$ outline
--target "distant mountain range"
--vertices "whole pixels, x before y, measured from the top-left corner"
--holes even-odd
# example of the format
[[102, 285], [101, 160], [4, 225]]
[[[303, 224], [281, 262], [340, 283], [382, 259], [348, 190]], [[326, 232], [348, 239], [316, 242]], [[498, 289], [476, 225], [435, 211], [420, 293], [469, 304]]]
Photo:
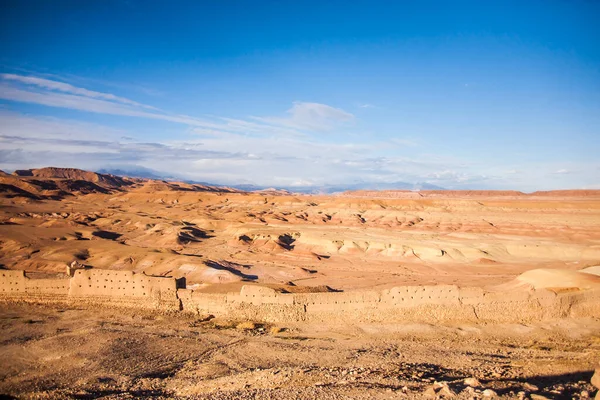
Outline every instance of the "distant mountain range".
[[124, 176], [134, 178], [141, 178], [161, 180], [177, 180], [173, 177], [167, 177], [150, 169], [145, 168], [141, 167], [127, 168], [120, 168], [103, 168], [96, 171], [97, 173], [102, 174], [108, 174], [120, 176]]
[[[361, 182], [346, 184], [331, 184], [307, 186], [285, 186], [277, 187], [274, 189], [282, 189], [291, 192], [310, 194], [327, 194], [359, 190], [445, 190], [444, 188], [425, 182], [409, 183], [400, 182], [383, 183]], [[181, 180], [176, 177], [172, 177], [153, 170], [141, 167], [128, 168], [122, 167], [117, 168], [104, 168], [97, 171], [98, 173], [137, 178], [142, 178], [164, 180], [174, 180], [181, 181], [192, 184], [198, 184], [217, 187], [227, 187], [247, 191], [253, 191], [269, 189], [273, 189], [273, 186], [262, 186], [250, 184], [227, 185], [189, 180]]]

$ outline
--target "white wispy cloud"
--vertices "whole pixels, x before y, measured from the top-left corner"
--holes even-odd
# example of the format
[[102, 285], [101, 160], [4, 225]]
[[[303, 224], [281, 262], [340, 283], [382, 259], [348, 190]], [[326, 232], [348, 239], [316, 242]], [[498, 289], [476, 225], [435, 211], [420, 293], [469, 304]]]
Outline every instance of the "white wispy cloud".
[[323, 104], [308, 102], [294, 102], [292, 107], [288, 109], [286, 117], [251, 117], [255, 120], [271, 125], [284, 126], [299, 130], [320, 131], [325, 131], [330, 130], [342, 124], [348, 123], [353, 121], [355, 117], [350, 113], [338, 108]]
[[567, 169], [562, 168], [560, 169], [559, 169], [555, 171], [554, 170], [554, 174], [570, 174], [571, 172], [571, 171]]
[[524, 190], [584, 187], [597, 184], [598, 163], [561, 163], [509, 165], [470, 164], [446, 154], [428, 154], [423, 152], [425, 145], [409, 138], [369, 141], [358, 131], [353, 131], [358, 118], [343, 109], [315, 102], [295, 102], [276, 116], [236, 118], [213, 116], [194, 117], [169, 112], [122, 97], [77, 86], [51, 78], [0, 73], [0, 99], [95, 113], [167, 121], [180, 125], [183, 140], [155, 142], [143, 140], [143, 132], [130, 131], [78, 121], [27, 115], [0, 109], [0, 169], [18, 169], [52, 165], [96, 169], [112, 165], [126, 165], [139, 166], [187, 179], [227, 183], [249, 182], [266, 186], [366, 182], [429, 182], [448, 188], [503, 188]]
[[1, 78], [8, 81], [18, 82], [24, 84], [37, 86], [46, 89], [58, 91], [91, 98], [96, 98], [115, 102], [143, 108], [156, 109], [154, 107], [142, 104], [126, 98], [117, 96], [112, 94], [93, 91], [83, 88], [77, 87], [67, 83], [31, 76], [25, 76], [13, 74], [0, 74]]
[[226, 132], [258, 134], [299, 135], [308, 132], [330, 130], [354, 119], [353, 115], [341, 109], [324, 104], [309, 102], [295, 102], [284, 117], [271, 116], [265, 117], [252, 117], [245, 119], [226, 118], [226, 117], [199, 118], [186, 115], [169, 113], [158, 108], [115, 95], [91, 90], [60, 81], [37, 77], [5, 73], [0, 75], [0, 99], [82, 111], [95, 113], [161, 120], [186, 125], [197, 128], [196, 133], [213, 135]]
[[96, 169], [111, 165], [131, 165], [144, 167], [189, 179], [227, 183], [251, 182], [262, 185], [297, 185], [308, 182], [319, 184], [346, 182], [381, 180], [395, 181], [423, 175], [432, 168], [440, 168], [436, 159], [431, 165], [424, 161], [398, 158], [391, 159], [378, 156], [378, 151], [386, 144], [324, 143], [308, 137], [286, 136], [251, 136], [232, 133], [228, 136], [208, 135], [192, 140], [158, 142], [148, 142], [135, 138], [135, 133], [77, 121], [43, 117], [29, 116], [11, 112], [0, 112], [0, 169], [14, 169], [38, 167], [50, 165]]
[[[163, 120], [187, 125], [198, 126], [206, 126], [210, 127], [211, 123], [183, 115], [169, 115], [151, 111], [132, 105], [85, 96], [47, 91], [42, 92], [24, 89], [4, 83], [0, 83], [0, 99], [8, 100], [18, 102], [31, 103], [54, 107], [104, 114], [136, 117]], [[218, 124], [214, 126], [222, 126]]]

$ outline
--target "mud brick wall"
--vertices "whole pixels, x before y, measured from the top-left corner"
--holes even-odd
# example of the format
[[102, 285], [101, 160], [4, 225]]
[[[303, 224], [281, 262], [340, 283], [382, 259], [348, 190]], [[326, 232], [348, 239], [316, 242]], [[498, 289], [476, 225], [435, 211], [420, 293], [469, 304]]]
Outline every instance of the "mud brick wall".
[[467, 322], [529, 322], [554, 318], [600, 316], [600, 289], [577, 291], [526, 290], [496, 291], [487, 291], [481, 288], [462, 288], [452, 285], [422, 286], [404, 286], [378, 291], [337, 292], [333, 293], [280, 293], [270, 288], [256, 285], [244, 285], [240, 291], [220, 294], [204, 293], [179, 287], [175, 278], [156, 277], [125, 271], [90, 269], [77, 269], [71, 279], [29, 279], [23, 271], [9, 270], [0, 270], [0, 300], [9, 301], [44, 302], [65, 302], [73, 304], [85, 304], [197, 313], [206, 313], [226, 318], [273, 322], [385, 322], [400, 323], [413, 321], [426, 322], [462, 321]]
[[69, 300], [74, 301], [97, 303], [108, 303], [120, 306], [179, 310], [180, 304], [177, 294], [177, 287], [175, 278], [154, 277], [135, 273], [131, 271], [123, 271], [92, 269], [80, 269], [75, 271], [70, 281]]
[[119, 271], [88, 269], [74, 270], [74, 276], [69, 279], [31, 279], [27, 277], [24, 271], [14, 270], [1, 270], [0, 275], [0, 300], [32, 302], [40, 303], [53, 302], [59, 302], [79, 304], [95, 304], [100, 303], [115, 306], [169, 310], [180, 310], [181, 305], [177, 295], [177, 284], [174, 278], [153, 277], [128, 271]]
[[24, 271], [14, 270], [2, 270], [0, 275], [0, 294], [4, 296], [15, 295], [20, 295], [25, 293], [26, 289], [26, 279]]

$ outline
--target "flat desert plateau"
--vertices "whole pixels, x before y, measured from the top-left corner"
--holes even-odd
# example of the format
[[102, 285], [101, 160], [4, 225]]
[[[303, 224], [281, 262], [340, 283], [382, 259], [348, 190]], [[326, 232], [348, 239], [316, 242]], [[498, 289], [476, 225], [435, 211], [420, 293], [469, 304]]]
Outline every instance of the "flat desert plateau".
[[[479, 398], [584, 399], [595, 397], [600, 376], [592, 377], [600, 361], [600, 191], [552, 191], [527, 194], [509, 191], [364, 191], [325, 195], [301, 195], [278, 190], [251, 192], [187, 183], [125, 178], [71, 169], [47, 168], [0, 174], [0, 265], [4, 278], [0, 300], [0, 393], [19, 398], [172, 398], [229, 399]], [[89, 278], [89, 291], [80, 284]]]

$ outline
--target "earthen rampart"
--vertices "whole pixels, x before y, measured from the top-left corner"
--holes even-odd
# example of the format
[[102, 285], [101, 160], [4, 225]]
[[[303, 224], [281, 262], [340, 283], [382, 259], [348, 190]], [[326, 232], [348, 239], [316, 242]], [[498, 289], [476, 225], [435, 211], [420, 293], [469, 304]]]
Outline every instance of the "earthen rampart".
[[82, 304], [106, 304], [117, 306], [171, 310], [180, 310], [180, 302], [177, 296], [177, 281], [173, 278], [168, 278], [148, 276], [130, 271], [121, 271], [94, 269], [78, 269], [73, 271], [67, 270], [73, 276], [69, 279], [32, 279], [26, 276], [25, 271], [13, 270], [2, 270], [0, 274], [0, 300], [45, 303], [54, 303], [58, 302]]
[[5, 299], [14, 299], [34, 302], [37, 301], [47, 302], [66, 301], [68, 295], [69, 285], [69, 280], [63, 279], [31, 279], [26, 276], [24, 271], [16, 270], [0, 270], [0, 298]]
[[194, 314], [209, 314], [232, 319], [262, 321], [278, 323], [299, 321], [352, 323], [357, 322], [389, 322], [400, 323], [409, 321], [422, 322], [528, 322], [574, 316], [579, 317], [600, 315], [600, 289], [566, 291], [538, 290], [522, 288], [503, 291], [487, 291], [481, 288], [462, 288], [452, 285], [422, 286], [404, 286], [378, 291], [335, 292], [321, 293], [281, 293], [270, 288], [252, 284], [243, 286], [239, 292], [216, 294], [186, 289], [184, 284], [173, 278], [147, 276], [129, 271], [90, 269], [71, 270], [71, 279], [29, 279], [23, 271], [2, 270], [0, 280], [0, 301], [55, 302], [140, 308], [165, 311], [181, 311]]
[[177, 283], [174, 278], [156, 277], [135, 273], [131, 271], [102, 270], [97, 269], [79, 269], [73, 272], [73, 276], [70, 280], [68, 296], [70, 301], [75, 301], [81, 303], [106, 303], [114, 305], [129, 306], [154, 309], [175, 310], [180, 310], [180, 302], [177, 296]]

